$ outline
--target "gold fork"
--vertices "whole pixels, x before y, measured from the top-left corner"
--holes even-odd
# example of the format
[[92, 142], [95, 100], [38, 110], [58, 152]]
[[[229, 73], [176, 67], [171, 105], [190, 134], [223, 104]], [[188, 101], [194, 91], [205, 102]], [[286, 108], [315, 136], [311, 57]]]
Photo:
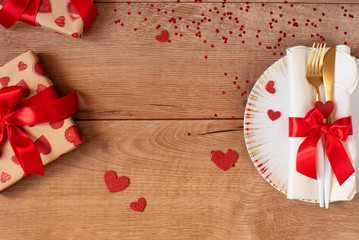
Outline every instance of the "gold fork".
[[[315, 42], [312, 47], [307, 61], [306, 68], [306, 78], [309, 83], [315, 88], [316, 94], [316, 101], [320, 101], [320, 96], [319, 87], [323, 82], [323, 77], [322, 70], [326, 44], [317, 44], [317, 47], [315, 47]], [[319, 141], [317, 148], [317, 156], [322, 156], [322, 158], [317, 158], [316, 164], [317, 166], [317, 173], [318, 195], [318, 200], [321, 208], [324, 206], [324, 162], [323, 141]]]
[[316, 92], [316, 101], [320, 101], [320, 98], [319, 87], [323, 82], [323, 77], [322, 70], [326, 44], [317, 44], [316, 48], [314, 43], [311, 50], [307, 61], [306, 68], [306, 77], [308, 82], [315, 88]]

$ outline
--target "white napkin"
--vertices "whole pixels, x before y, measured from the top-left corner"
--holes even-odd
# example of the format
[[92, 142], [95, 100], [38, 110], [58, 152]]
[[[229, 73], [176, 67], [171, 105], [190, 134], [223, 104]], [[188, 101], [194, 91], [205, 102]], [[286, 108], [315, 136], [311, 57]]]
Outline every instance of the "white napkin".
[[[288, 75], [290, 99], [290, 104], [289, 117], [304, 117], [307, 112], [314, 107], [315, 99], [315, 91], [305, 78], [306, 62], [310, 52], [310, 48], [301, 46], [298, 46], [287, 49], [288, 63]], [[340, 118], [350, 116], [350, 95], [354, 90], [358, 81], [357, 74], [357, 67], [354, 59], [350, 55], [350, 48], [346, 46], [337, 46], [336, 55], [335, 73], [333, 99], [335, 107], [331, 116], [332, 122]], [[291, 199], [307, 199], [318, 200], [318, 192], [317, 181], [301, 174], [296, 171], [296, 161], [297, 151], [304, 138], [294, 137], [289, 137], [289, 160], [288, 188], [287, 197]], [[334, 174], [332, 174], [331, 187], [331, 192], [330, 201], [351, 200], [354, 196], [356, 192], [356, 179], [354, 174], [344, 183], [340, 187]], [[356, 155], [356, 149], [353, 136], [349, 136], [344, 145], [347, 151], [349, 157], [355, 166], [354, 162]], [[325, 103], [324, 83], [320, 88], [321, 101]], [[325, 159], [319, 159], [322, 163]]]

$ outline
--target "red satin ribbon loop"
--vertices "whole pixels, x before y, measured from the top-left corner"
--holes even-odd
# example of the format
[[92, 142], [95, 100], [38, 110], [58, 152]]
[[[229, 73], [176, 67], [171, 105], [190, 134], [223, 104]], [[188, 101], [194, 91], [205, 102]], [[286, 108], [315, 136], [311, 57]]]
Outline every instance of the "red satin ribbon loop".
[[0, 145], [2, 144], [7, 136], [17, 158], [25, 174], [34, 174], [43, 175], [43, 166], [40, 154], [34, 143], [31, 139], [20, 127], [26, 125], [34, 125], [58, 120], [67, 118], [78, 111], [78, 107], [77, 96], [75, 91], [59, 99], [53, 85], [47, 88], [21, 104], [18, 103], [21, 99], [23, 90], [20, 86], [3, 87], [0, 91]]
[[316, 150], [317, 144], [320, 139], [322, 134], [324, 135], [325, 143], [325, 150], [334, 173], [338, 181], [339, 185], [342, 185], [355, 171], [342, 142], [346, 141], [349, 135], [353, 135], [351, 120], [350, 116], [339, 119], [330, 125], [323, 122], [324, 118], [322, 113], [316, 108], [314, 108], [308, 112], [304, 118], [289, 117], [289, 137], [305, 137], [298, 149], [297, 155], [296, 168], [298, 172], [310, 178], [317, 179], [316, 172]]
[[[11, 27], [19, 20], [20, 20], [29, 24], [36, 25], [36, 17], [40, 4], [40, 0], [7, 0], [4, 4], [0, 11], [0, 24], [7, 29]], [[86, 33], [92, 24], [96, 16], [96, 11], [92, 0], [70, 0], [71, 2], [77, 10], [84, 23], [84, 33]]]

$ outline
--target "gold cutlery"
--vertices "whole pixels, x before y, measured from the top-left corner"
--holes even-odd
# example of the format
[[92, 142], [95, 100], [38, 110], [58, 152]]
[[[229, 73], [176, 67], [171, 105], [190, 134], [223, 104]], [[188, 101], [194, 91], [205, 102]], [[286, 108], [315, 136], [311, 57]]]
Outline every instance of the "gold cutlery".
[[[323, 78], [325, 93], [325, 97], [326, 101], [330, 101], [332, 100], [334, 84], [335, 61], [336, 51], [336, 46], [334, 46], [329, 49], [325, 55], [324, 59], [323, 68]], [[330, 164], [327, 158], [325, 159], [324, 168], [324, 181], [325, 203], [325, 207], [328, 208], [329, 206], [330, 199], [331, 181], [332, 173]], [[327, 121], [327, 123], [330, 123], [330, 116], [328, 116]]]
[[[317, 44], [316, 48], [314, 43], [311, 50], [307, 61], [306, 68], [306, 78], [309, 83], [315, 88], [316, 94], [316, 101], [320, 101], [320, 96], [319, 87], [323, 82], [323, 74], [322, 70], [326, 44]], [[321, 208], [324, 204], [323, 196], [324, 198], [324, 167], [323, 142], [322, 140], [318, 142], [317, 153], [317, 172], [318, 194], [318, 200]], [[323, 157], [319, 159], [320, 152]]]

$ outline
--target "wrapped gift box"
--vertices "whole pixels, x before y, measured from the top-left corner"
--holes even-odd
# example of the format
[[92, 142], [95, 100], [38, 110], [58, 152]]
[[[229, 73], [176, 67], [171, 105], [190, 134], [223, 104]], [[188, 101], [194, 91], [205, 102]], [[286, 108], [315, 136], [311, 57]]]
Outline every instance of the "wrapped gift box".
[[[92, 0], [30, 0], [30, 1], [21, 16], [19, 20], [40, 27], [62, 34], [74, 37], [81, 37], [87, 31], [95, 17], [96, 13], [93, 5]], [[7, 2], [20, 1], [18, 0], [0, 0], [0, 13], [3, 17], [0, 16], [0, 23], [7, 28], [11, 27], [8, 19], [12, 18], [15, 14], [10, 13], [11, 16], [6, 16], [8, 11], [2, 13], [1, 10]], [[11, 12], [14, 12], [14, 7], [11, 6], [6, 8]], [[31, 10], [32, 7], [35, 10]]]
[[[22, 126], [21, 128], [31, 139], [35, 144], [40, 153], [43, 165], [45, 165], [77, 147], [83, 143], [83, 139], [81, 134], [71, 117], [69, 118], [48, 123], [44, 123], [31, 126]], [[20, 104], [35, 95], [52, 85], [51, 81], [41, 65], [39, 59], [30, 49], [9, 62], [0, 68], [0, 80], [1, 88], [12, 86], [19, 86], [23, 87], [22, 97]], [[0, 147], [0, 191], [15, 183], [25, 176], [24, 172], [17, 159], [7, 137]]]

